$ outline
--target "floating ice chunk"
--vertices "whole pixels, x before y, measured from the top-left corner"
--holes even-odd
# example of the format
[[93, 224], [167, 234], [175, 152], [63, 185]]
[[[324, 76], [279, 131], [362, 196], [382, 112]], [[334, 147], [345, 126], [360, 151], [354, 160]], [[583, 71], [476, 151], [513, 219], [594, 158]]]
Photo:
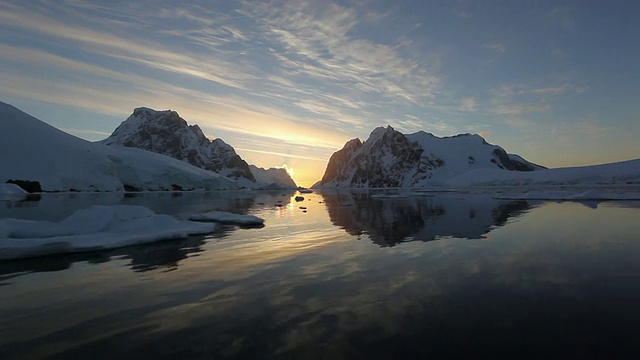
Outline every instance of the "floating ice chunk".
[[5, 194], [9, 195], [16, 194], [26, 194], [27, 192], [19, 186], [15, 184], [11, 183], [2, 183], [4, 184], [0, 184], [0, 194]]
[[305, 198], [302, 196], [296, 196], [295, 199], [296, 202], [304, 201]]
[[309, 189], [298, 189], [299, 193], [304, 194], [314, 193], [313, 192], [313, 190]]
[[15, 184], [9, 183], [0, 184], [0, 201], [5, 200], [20, 200], [27, 196], [27, 192], [19, 186]]
[[243, 215], [220, 211], [212, 211], [207, 213], [195, 214], [190, 217], [190, 220], [199, 221], [210, 221], [229, 224], [244, 225], [261, 225], [264, 223], [264, 219], [251, 215]]
[[156, 214], [146, 207], [125, 205], [107, 206], [96, 205], [78, 211], [58, 223], [44, 221], [24, 220], [8, 218], [0, 219], [0, 259], [11, 259], [65, 253], [101, 250], [186, 237], [190, 235], [213, 233], [214, 225], [181, 220], [168, 215]]

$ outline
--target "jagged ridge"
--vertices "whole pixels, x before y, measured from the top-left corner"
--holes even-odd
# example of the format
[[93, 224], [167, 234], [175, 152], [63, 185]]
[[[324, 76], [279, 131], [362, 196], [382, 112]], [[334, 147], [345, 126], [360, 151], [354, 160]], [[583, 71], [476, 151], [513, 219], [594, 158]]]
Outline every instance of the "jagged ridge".
[[100, 141], [104, 144], [138, 148], [172, 157], [189, 163], [196, 166], [236, 180], [244, 178], [252, 182], [256, 180], [247, 163], [238, 155], [232, 147], [219, 138], [211, 141], [206, 137], [198, 125], [190, 125], [173, 110], [158, 111], [143, 107], [135, 109], [132, 115], [117, 127], [113, 133], [107, 139]]

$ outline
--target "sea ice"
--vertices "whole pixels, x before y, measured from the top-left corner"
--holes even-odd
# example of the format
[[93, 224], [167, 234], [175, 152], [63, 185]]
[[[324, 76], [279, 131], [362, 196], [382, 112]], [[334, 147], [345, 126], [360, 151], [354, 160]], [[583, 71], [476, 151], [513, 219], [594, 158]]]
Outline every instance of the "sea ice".
[[220, 211], [212, 211], [207, 213], [195, 214], [190, 217], [190, 220], [197, 221], [210, 221], [223, 223], [227, 224], [246, 225], [244, 226], [255, 225], [261, 225], [264, 223], [264, 219], [251, 215], [243, 215]]
[[156, 214], [151, 210], [141, 206], [123, 205], [107, 206], [96, 205], [77, 211], [58, 223], [43, 221], [14, 219], [10, 218], [0, 219], [0, 259], [12, 259], [65, 253], [91, 251], [135, 245], [213, 232], [214, 225], [181, 220], [168, 215]]

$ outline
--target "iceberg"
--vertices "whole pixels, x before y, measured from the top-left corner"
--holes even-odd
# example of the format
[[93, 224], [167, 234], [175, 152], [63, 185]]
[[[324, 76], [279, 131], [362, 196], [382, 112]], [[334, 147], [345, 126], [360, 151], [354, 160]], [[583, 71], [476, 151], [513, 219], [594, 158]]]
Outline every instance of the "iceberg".
[[0, 201], [9, 200], [20, 200], [26, 197], [27, 192], [19, 186], [15, 184], [9, 183], [0, 184]]

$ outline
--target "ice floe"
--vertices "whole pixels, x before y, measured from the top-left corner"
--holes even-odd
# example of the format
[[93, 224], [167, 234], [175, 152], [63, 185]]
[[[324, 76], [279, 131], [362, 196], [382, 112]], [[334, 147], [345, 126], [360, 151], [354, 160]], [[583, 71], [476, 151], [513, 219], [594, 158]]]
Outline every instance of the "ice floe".
[[195, 214], [190, 217], [190, 220], [197, 221], [209, 221], [222, 223], [240, 225], [247, 226], [264, 225], [264, 219], [251, 215], [245, 215], [235, 214], [227, 212], [221, 211], [212, 211], [205, 213]]
[[215, 225], [175, 219], [170, 215], [156, 214], [151, 210], [143, 206], [121, 205], [109, 206], [95, 205], [88, 208], [77, 211], [60, 222], [26, 220], [10, 218], [0, 219], [0, 259], [11, 259], [65, 253], [92, 251], [147, 243], [171, 239], [182, 238], [192, 235], [212, 233]]
[[20, 200], [27, 196], [27, 192], [19, 186], [15, 184], [9, 183], [0, 184], [0, 201], [5, 200]]

